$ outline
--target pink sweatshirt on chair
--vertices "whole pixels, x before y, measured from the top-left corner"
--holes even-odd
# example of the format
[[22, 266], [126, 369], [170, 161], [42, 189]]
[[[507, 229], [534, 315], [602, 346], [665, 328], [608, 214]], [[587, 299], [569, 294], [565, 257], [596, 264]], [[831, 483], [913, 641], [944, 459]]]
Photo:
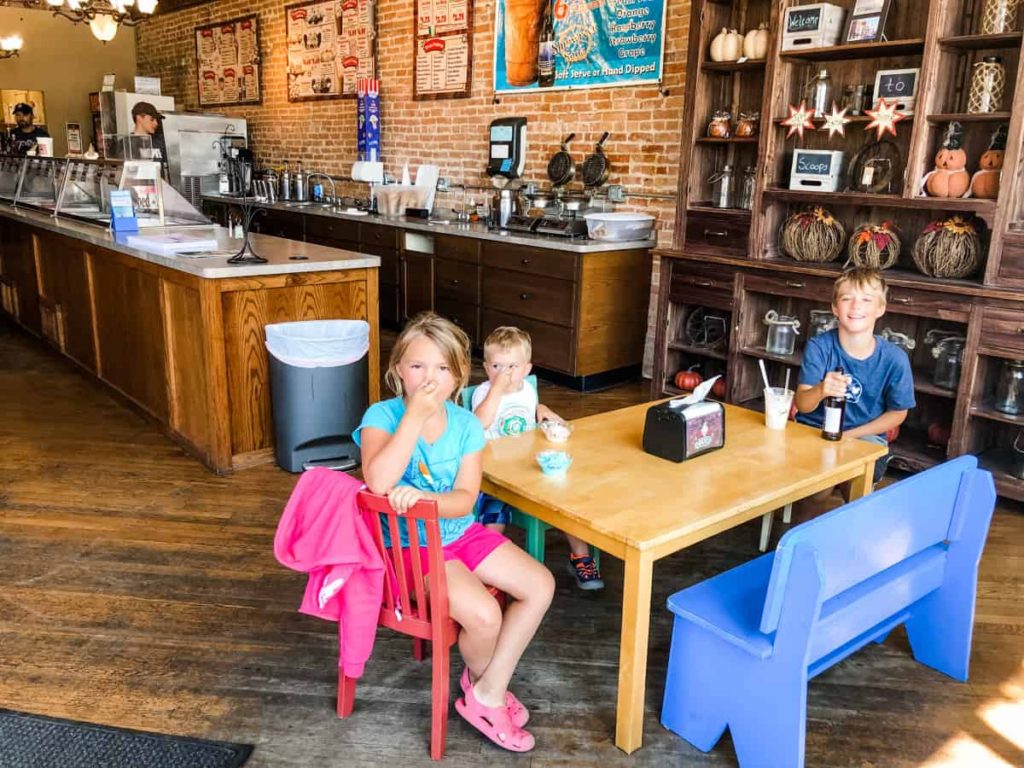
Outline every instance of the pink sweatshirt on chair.
[[348, 677], [359, 678], [372, 651], [382, 600], [385, 564], [373, 540], [371, 531], [359, 511], [356, 499], [362, 483], [346, 474], [316, 467], [303, 473], [292, 493], [279, 522], [274, 541], [274, 553], [279, 562], [289, 568], [310, 574], [299, 612], [339, 622], [339, 665]]

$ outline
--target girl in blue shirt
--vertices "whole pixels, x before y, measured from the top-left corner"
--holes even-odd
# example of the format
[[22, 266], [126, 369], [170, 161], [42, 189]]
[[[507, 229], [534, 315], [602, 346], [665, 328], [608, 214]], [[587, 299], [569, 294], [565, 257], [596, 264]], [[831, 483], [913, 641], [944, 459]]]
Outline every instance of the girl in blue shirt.
[[[524, 728], [530, 713], [507, 688], [513, 673], [549, 606], [554, 592], [553, 574], [502, 535], [475, 522], [473, 512], [479, 493], [482, 474], [483, 429], [476, 417], [453, 402], [468, 382], [470, 366], [470, 340], [457, 326], [435, 314], [424, 313], [410, 320], [393, 347], [385, 380], [398, 397], [371, 405], [354, 437], [361, 447], [364, 479], [371, 492], [387, 495], [393, 508], [401, 515], [422, 498], [437, 501], [451, 617], [460, 624], [459, 647], [466, 665], [461, 682], [464, 695], [455, 704], [458, 713], [499, 746], [519, 753], [534, 747], [534, 737]], [[498, 588], [514, 599], [504, 613], [484, 584]], [[402, 545], [408, 547], [407, 531], [402, 529]]]

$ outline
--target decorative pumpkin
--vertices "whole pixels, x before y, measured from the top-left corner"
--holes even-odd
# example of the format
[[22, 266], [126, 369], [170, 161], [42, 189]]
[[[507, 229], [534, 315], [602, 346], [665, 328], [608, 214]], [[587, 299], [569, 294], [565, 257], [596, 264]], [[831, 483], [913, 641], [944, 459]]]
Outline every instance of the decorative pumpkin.
[[935, 445], [943, 448], [947, 448], [951, 433], [950, 425], [937, 422], [932, 422], [927, 429], [927, 437], [929, 444]]
[[742, 55], [743, 47], [743, 37], [734, 29], [722, 28], [721, 32], [713, 38], [710, 48], [710, 56], [712, 61], [719, 62], [735, 61]]
[[722, 374], [715, 382], [712, 386], [711, 393], [714, 397], [721, 399], [725, 398], [727, 389], [727, 378]]
[[743, 54], [747, 59], [766, 59], [769, 37], [766, 23], [761, 23], [757, 29], [748, 31], [744, 37]]
[[879, 224], [863, 224], [858, 226], [851, 235], [848, 247], [848, 260], [845, 266], [866, 267], [880, 270], [889, 268], [896, 264], [901, 250], [901, 243], [893, 223], [889, 221], [884, 221]]
[[973, 221], [960, 215], [955, 215], [945, 220], [930, 222], [915, 243], [912, 254], [916, 266], [923, 273], [930, 276], [958, 279], [968, 277], [977, 270], [980, 264], [981, 245], [979, 236]]
[[991, 139], [989, 147], [982, 155], [979, 161], [979, 170], [973, 175], [970, 185], [970, 194], [974, 197], [984, 199], [996, 199], [999, 193], [1000, 185], [1000, 176], [1003, 165], [1008, 130], [1008, 126], [1004, 124], [998, 127]]
[[817, 206], [810, 210], [793, 214], [783, 224], [780, 241], [784, 253], [797, 261], [820, 262], [828, 262], [833, 260], [839, 255], [846, 240], [845, 230], [841, 223], [825, 208]]
[[897, 425], [887, 431], [885, 436], [888, 443], [892, 443], [898, 438], [900, 431], [900, 427], [901, 426]]
[[926, 194], [933, 197], [958, 198], [965, 195], [970, 185], [970, 176], [966, 169], [967, 158], [962, 146], [963, 130], [960, 121], [951, 121], [947, 127], [940, 150], [935, 157], [935, 168], [923, 178], [923, 188]]
[[681, 370], [676, 374], [674, 382], [676, 387], [681, 390], [692, 391], [703, 382], [703, 377], [694, 368], [699, 367], [695, 365], [688, 369]]

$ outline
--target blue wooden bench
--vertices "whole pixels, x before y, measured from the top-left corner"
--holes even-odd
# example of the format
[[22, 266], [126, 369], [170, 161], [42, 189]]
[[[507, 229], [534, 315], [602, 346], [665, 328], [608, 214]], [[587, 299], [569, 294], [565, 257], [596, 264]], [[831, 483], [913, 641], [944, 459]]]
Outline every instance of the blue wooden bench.
[[973, 623], [978, 566], [996, 499], [991, 473], [978, 469], [974, 456], [964, 456], [922, 472], [795, 528], [784, 535], [777, 550], [671, 596], [667, 603], [675, 617], [661, 723], [703, 751], [709, 751], [729, 727], [741, 766], [803, 767], [808, 681], [872, 641], [882, 641], [890, 630], [904, 623], [915, 659], [961, 681], [967, 680]]

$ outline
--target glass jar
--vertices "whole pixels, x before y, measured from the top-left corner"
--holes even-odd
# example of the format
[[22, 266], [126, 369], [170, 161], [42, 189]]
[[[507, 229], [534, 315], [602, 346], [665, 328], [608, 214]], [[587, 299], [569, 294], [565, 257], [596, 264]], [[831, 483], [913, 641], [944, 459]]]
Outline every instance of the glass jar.
[[796, 338], [799, 334], [798, 330], [800, 323], [796, 317], [778, 314], [775, 310], [769, 310], [764, 317], [764, 322], [768, 327], [766, 343], [766, 353], [787, 356], [795, 353]]
[[1017, 15], [1019, 0], [986, 0], [982, 14], [981, 33], [988, 35], [1015, 32], [1017, 27]]
[[899, 347], [905, 351], [910, 358], [916, 346], [916, 340], [908, 335], [891, 329], [887, 327], [881, 333], [882, 338]]
[[736, 137], [753, 137], [758, 134], [760, 117], [759, 112], [741, 112], [739, 118], [735, 132]]
[[993, 407], [1000, 412], [1012, 415], [1024, 414], [1024, 361], [1018, 360], [1005, 360], [996, 386], [996, 392]]
[[752, 210], [756, 186], [756, 172], [753, 166], [749, 166], [744, 169], [742, 181], [736, 202], [737, 208], [748, 210]]
[[988, 56], [974, 64], [969, 94], [967, 112], [974, 114], [996, 112], [1001, 109], [1006, 80], [1005, 69], [998, 56]]
[[850, 116], [858, 116], [863, 114], [865, 109], [869, 104], [868, 95], [872, 87], [864, 84], [847, 85], [844, 91], [844, 102], [843, 106], [847, 109]]
[[806, 99], [808, 107], [814, 109], [814, 117], [821, 117], [829, 112], [833, 101], [833, 87], [831, 78], [827, 69], [821, 69], [818, 73], [806, 86]]
[[707, 135], [712, 138], [719, 138], [723, 139], [732, 137], [731, 113], [726, 110], [716, 110], [713, 114], [707, 128]]
[[719, 208], [733, 208], [735, 191], [732, 166], [727, 164], [718, 172], [709, 177], [708, 181], [711, 186], [711, 206]]
[[964, 337], [949, 336], [937, 342], [932, 350], [932, 354], [936, 361], [933, 373], [933, 385], [950, 390], [957, 390], [962, 367], [963, 352], [966, 341]]
[[838, 324], [838, 319], [831, 310], [810, 310], [810, 332], [812, 338], [836, 328]]

